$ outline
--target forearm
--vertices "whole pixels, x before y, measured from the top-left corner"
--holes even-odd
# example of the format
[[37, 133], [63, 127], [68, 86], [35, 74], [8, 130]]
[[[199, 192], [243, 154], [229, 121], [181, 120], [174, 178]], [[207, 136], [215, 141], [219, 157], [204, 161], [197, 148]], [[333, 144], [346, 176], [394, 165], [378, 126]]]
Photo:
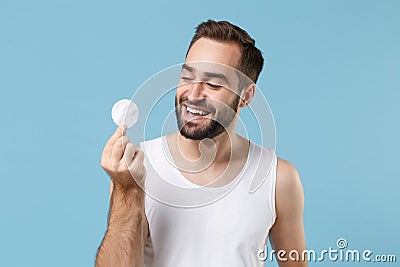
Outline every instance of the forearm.
[[114, 188], [111, 196], [108, 226], [106, 233], [99, 248], [96, 259], [96, 267], [122, 266], [121, 267], [143, 266], [144, 241], [146, 222], [144, 208], [144, 195], [140, 188], [124, 189]]

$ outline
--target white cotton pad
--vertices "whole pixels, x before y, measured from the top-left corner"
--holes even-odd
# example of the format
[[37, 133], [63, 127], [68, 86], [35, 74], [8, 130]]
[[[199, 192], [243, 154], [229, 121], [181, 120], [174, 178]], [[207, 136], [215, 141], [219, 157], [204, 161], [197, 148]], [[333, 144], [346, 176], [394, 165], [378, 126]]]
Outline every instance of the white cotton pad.
[[127, 99], [123, 99], [118, 101], [113, 105], [112, 110], [112, 118], [115, 123], [120, 127], [123, 123], [124, 124], [129, 128], [131, 127], [137, 122], [138, 118], [138, 108], [136, 104], [132, 101]]

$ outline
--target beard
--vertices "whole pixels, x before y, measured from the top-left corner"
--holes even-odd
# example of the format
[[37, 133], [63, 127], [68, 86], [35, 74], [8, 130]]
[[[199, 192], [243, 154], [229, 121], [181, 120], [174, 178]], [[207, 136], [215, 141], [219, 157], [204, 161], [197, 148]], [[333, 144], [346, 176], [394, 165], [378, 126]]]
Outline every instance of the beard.
[[[175, 99], [175, 110], [177, 122], [178, 127], [181, 134], [185, 137], [189, 139], [196, 140], [201, 140], [207, 138], [211, 139], [219, 135], [225, 131], [230, 125], [236, 116], [240, 99], [240, 95], [235, 95], [235, 98], [221, 108], [217, 114], [216, 109], [210, 101], [206, 99], [195, 100], [191, 101], [186, 97], [180, 97], [179, 102], [179, 106], [177, 96]], [[183, 103], [193, 106], [193, 107], [204, 108], [211, 111], [211, 118], [209, 118], [200, 124], [187, 121], [183, 117], [183, 109], [186, 108]]]

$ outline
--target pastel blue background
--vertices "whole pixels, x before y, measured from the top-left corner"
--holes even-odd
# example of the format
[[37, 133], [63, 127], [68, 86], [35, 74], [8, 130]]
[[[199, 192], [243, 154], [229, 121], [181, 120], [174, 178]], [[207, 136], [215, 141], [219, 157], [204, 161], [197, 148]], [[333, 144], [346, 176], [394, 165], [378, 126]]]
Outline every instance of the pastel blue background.
[[[195, 26], [200, 22], [209, 18], [230, 20], [248, 30], [264, 53], [266, 63], [259, 84], [268, 99], [275, 117], [277, 132], [277, 150], [279, 155], [295, 164], [302, 178], [305, 194], [305, 227], [308, 248], [318, 250], [335, 248], [338, 237], [346, 237], [350, 249], [370, 249], [376, 254], [395, 254], [400, 262], [398, 222], [400, 218], [399, 200], [400, 174], [398, 153], [400, 149], [399, 105], [400, 93], [400, 0], [371, 1], [364, 0], [266, 1], [200, 1], [196, 2], [146, 1], [36, 1], [0, 0], [0, 107], [1, 129], [0, 178], [0, 266], [91, 266], [106, 227], [109, 180], [98, 163], [103, 146], [115, 127], [110, 116], [111, 107], [116, 100], [131, 97], [137, 87], [151, 75], [168, 66], [182, 62]], [[324, 261], [309, 266], [342, 266], [346, 263]], [[363, 262], [362, 266], [377, 265]], [[395, 266], [387, 263], [378, 266]]]

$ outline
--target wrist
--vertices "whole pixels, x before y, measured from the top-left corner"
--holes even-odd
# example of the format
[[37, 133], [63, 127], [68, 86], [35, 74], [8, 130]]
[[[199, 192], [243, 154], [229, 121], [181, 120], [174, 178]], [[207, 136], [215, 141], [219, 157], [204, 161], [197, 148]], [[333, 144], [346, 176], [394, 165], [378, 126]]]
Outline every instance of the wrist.
[[113, 202], [115, 201], [119, 202], [121, 201], [127, 205], [135, 209], [142, 210], [144, 210], [144, 192], [140, 187], [135, 184], [136, 185], [122, 185], [118, 183], [114, 183], [113, 186], [112, 195], [111, 197]]
[[134, 192], [142, 191], [140, 186], [138, 186], [138, 185], [134, 178], [130, 175], [127, 177], [123, 178], [110, 176], [111, 179], [114, 187], [115, 189], [120, 191], [121, 192], [135, 191]]

